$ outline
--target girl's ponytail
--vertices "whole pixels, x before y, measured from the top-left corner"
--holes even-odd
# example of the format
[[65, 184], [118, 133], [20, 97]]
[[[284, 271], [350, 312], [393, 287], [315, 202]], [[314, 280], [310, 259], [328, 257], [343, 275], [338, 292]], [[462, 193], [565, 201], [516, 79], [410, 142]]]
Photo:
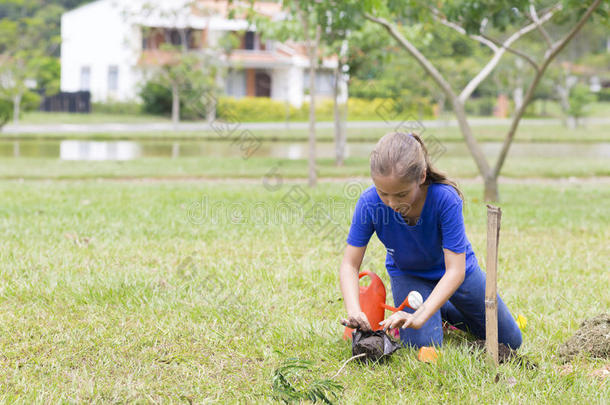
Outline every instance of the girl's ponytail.
[[429, 155], [426, 147], [423, 141], [420, 136], [414, 133], [409, 134], [419, 143], [422, 149], [426, 165], [426, 179], [425, 184], [439, 183], [449, 185], [453, 187], [456, 191], [462, 200], [464, 200], [463, 195], [456, 182], [448, 177], [444, 172], [438, 170], [431, 164]]

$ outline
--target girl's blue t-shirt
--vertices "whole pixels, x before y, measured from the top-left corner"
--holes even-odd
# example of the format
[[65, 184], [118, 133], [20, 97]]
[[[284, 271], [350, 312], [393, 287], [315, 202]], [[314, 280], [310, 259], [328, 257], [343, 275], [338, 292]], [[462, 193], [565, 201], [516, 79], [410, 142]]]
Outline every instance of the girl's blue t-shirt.
[[456, 253], [466, 253], [466, 275], [479, 267], [476, 257], [466, 236], [462, 210], [462, 201], [453, 186], [437, 183], [429, 184], [423, 208], [417, 224], [411, 226], [406, 223], [400, 214], [382, 202], [374, 185], [364, 191], [357, 202], [347, 240], [348, 244], [358, 247], [367, 245], [374, 231], [387, 250], [386, 267], [390, 275], [408, 274], [431, 280], [439, 280], [445, 274], [444, 248]]

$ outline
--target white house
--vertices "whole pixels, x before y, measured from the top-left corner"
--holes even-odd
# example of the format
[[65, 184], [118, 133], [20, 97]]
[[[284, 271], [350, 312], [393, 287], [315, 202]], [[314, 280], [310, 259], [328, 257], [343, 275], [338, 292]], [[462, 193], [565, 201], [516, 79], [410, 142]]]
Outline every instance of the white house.
[[[187, 34], [189, 51], [196, 52], [206, 47], [214, 48], [226, 33], [237, 35], [241, 43], [223, 62], [228, 68], [228, 73], [223, 80], [226, 94], [237, 98], [246, 96], [265, 97], [287, 102], [298, 107], [304, 102], [308, 85], [308, 59], [303, 45], [295, 43], [280, 43], [276, 41], [261, 41], [260, 37], [239, 12], [233, 18], [229, 17], [229, 7], [248, 6], [246, 2], [235, 1], [229, 6], [228, 1], [199, 0], [194, 7], [191, 0], [98, 0], [67, 12], [61, 17], [61, 91], [73, 91], [90, 90], [93, 101], [123, 101], [136, 100], [139, 88], [143, 83], [146, 70], [151, 68], [163, 53], [159, 48], [162, 43], [178, 41]], [[330, 96], [332, 92], [333, 69], [337, 66], [337, 58], [324, 58], [316, 79], [317, 94]], [[256, 2], [255, 10], [274, 19], [286, 18], [280, 4], [271, 2]]]

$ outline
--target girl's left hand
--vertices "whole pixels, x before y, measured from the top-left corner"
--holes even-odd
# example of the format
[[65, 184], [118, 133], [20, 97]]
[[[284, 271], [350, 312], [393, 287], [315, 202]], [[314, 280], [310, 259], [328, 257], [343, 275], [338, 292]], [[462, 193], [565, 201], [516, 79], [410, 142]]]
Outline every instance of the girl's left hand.
[[407, 328], [420, 329], [425, 322], [422, 318], [418, 313], [412, 314], [402, 311], [398, 311], [380, 323], [384, 330], [392, 329], [400, 327]]

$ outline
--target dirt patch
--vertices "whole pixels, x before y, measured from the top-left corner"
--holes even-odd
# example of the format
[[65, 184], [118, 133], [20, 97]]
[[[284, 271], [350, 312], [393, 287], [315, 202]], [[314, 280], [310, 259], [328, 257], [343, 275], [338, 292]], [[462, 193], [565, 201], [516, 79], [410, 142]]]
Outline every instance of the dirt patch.
[[[530, 360], [525, 356], [518, 353], [517, 351], [510, 348], [504, 344], [500, 343], [498, 345], [498, 362], [501, 364], [512, 361], [525, 367], [529, 369], [534, 369], [538, 367], [537, 364]], [[479, 339], [472, 342], [472, 348], [480, 350], [485, 351], [485, 340]]]
[[606, 313], [584, 321], [583, 321], [578, 331], [567, 341], [561, 345], [558, 350], [558, 354], [560, 359], [565, 362], [569, 361], [582, 352], [587, 353], [593, 357], [606, 359], [610, 359], [610, 314]]
[[382, 330], [363, 332], [365, 331], [356, 330], [352, 336], [352, 352], [353, 356], [364, 354], [365, 355], [358, 359], [365, 362], [370, 361], [382, 361], [388, 358], [393, 353], [401, 347], [400, 343], [392, 339]]

